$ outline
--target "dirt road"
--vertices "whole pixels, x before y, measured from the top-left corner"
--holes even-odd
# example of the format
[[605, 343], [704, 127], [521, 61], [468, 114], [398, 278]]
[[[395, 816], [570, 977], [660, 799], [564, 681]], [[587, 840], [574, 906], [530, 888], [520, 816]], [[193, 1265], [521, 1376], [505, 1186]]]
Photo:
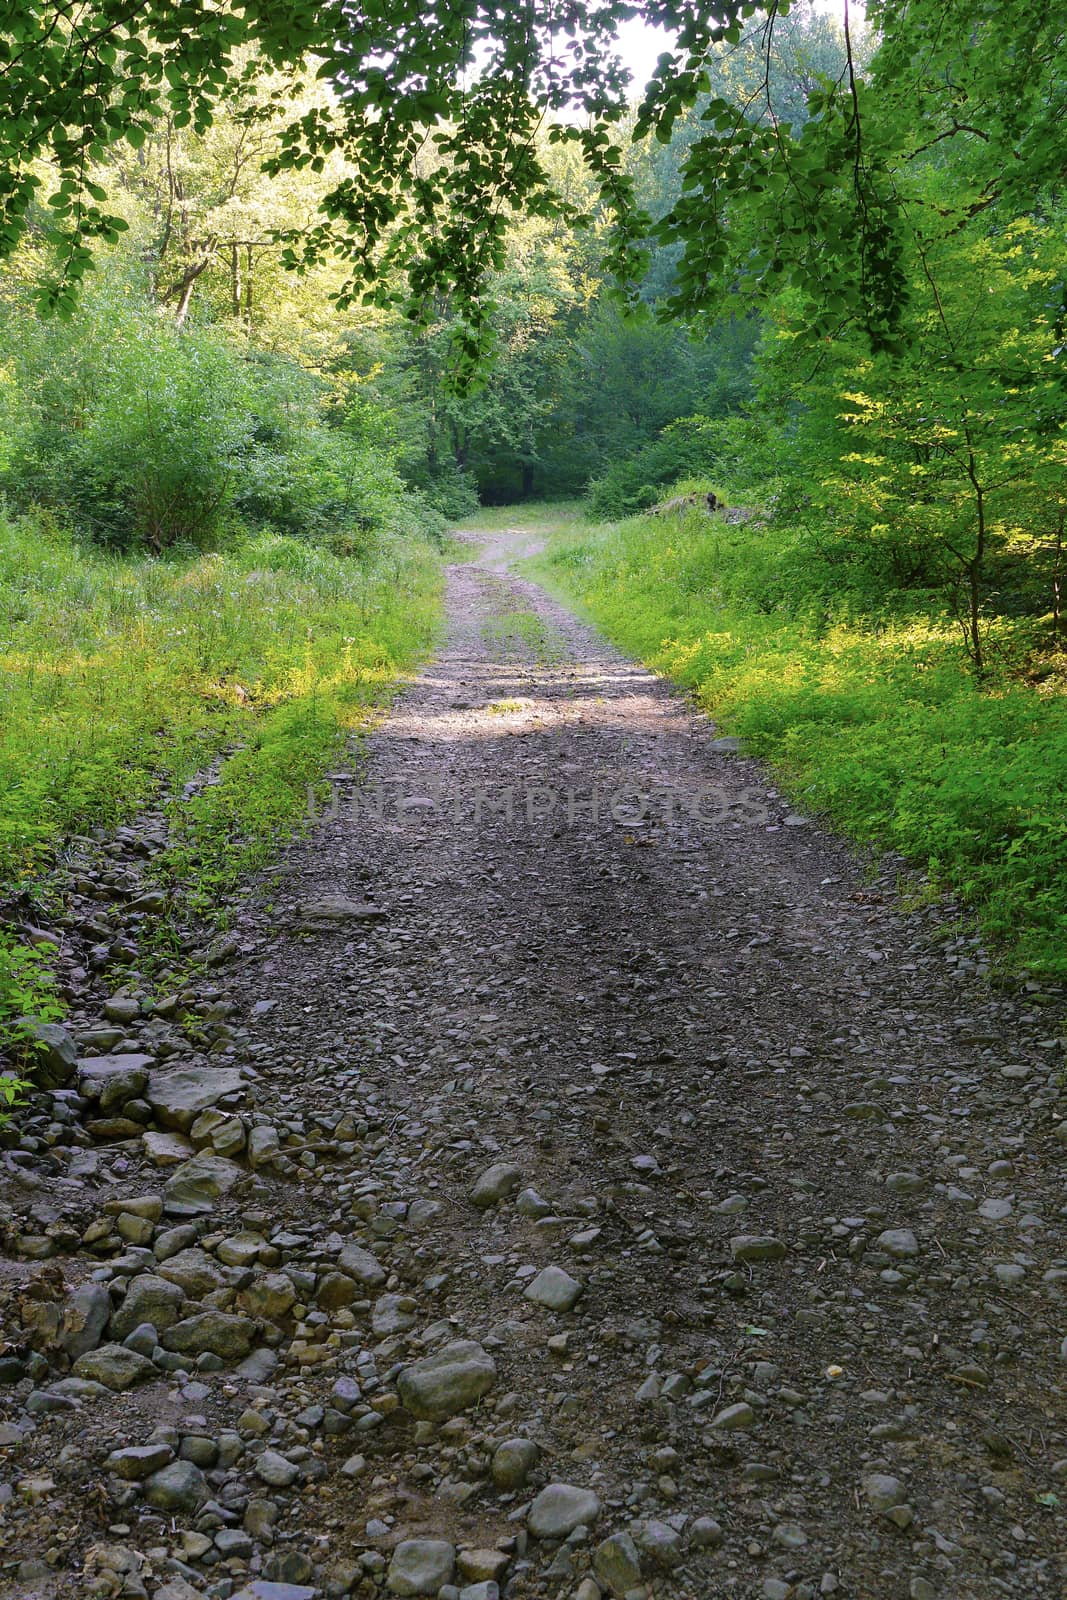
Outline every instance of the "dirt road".
[[[96, 1511], [98, 1539], [139, 1552], [141, 1590], [87, 1588], [47, 1574], [8, 1593], [56, 1592], [236, 1594], [266, 1576], [280, 1597], [438, 1593], [447, 1598], [628, 1596], [972, 1600], [1063, 1594], [1067, 1473], [1064, 1142], [1056, 1137], [1061, 1055], [1042, 1005], [988, 988], [976, 945], [899, 902], [889, 875], [874, 878], [681, 698], [508, 568], [530, 536], [500, 531], [475, 560], [450, 569], [447, 640], [371, 742], [367, 766], [335, 777], [336, 804], [238, 912], [239, 958], [212, 979], [208, 1000], [234, 1009], [228, 1056], [245, 1065], [244, 1119], [280, 1145], [189, 1223], [220, 1278], [181, 1284], [188, 1302], [257, 1324], [252, 1357], [201, 1359], [192, 1335], [168, 1377], [33, 1419], [12, 1478], [41, 1470], [75, 1442], [99, 1482], [106, 1451], [158, 1438], [203, 1469], [204, 1493], [152, 1510], [144, 1473]], [[63, 1472], [21, 1516], [19, 1559], [32, 1565], [85, 1486]], [[151, 1228], [127, 1281], [166, 1273], [172, 1208]], [[131, 1146], [109, 1194], [156, 1194], [170, 1169], [143, 1165]]]

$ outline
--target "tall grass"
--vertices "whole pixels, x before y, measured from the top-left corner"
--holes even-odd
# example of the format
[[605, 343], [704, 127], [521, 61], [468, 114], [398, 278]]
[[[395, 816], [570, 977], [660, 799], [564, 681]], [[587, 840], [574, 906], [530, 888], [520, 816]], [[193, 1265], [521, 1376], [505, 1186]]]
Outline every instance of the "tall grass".
[[357, 558], [345, 558], [290, 538], [265, 533], [228, 552], [179, 560], [121, 559], [74, 544], [46, 519], [0, 519], [0, 896], [40, 871], [64, 837], [98, 824], [114, 826], [236, 745], [218, 784], [182, 812], [186, 855], [209, 885], [228, 879], [264, 852], [304, 806], [307, 783], [320, 777], [342, 742], [432, 639], [438, 611], [439, 565], [430, 546], [416, 539], [372, 542]]
[[999, 667], [982, 687], [976, 686], [955, 625], [931, 594], [873, 585], [859, 560], [843, 567], [817, 539], [757, 524], [729, 527], [697, 513], [683, 518], [639, 518], [616, 525], [565, 530], [552, 540], [541, 573], [624, 647], [692, 691], [717, 722], [778, 767], [798, 803], [817, 810], [856, 839], [896, 850], [927, 869], [937, 884], [970, 901], [1007, 962], [1043, 975], [1067, 979], [1067, 658], [1053, 654], [1034, 660], [1034, 624], [989, 619]]

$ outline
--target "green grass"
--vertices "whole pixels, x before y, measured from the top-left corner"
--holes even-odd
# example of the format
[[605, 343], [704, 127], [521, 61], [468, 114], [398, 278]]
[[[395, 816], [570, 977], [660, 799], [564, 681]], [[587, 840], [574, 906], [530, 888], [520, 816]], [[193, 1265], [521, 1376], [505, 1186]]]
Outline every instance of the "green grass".
[[531, 501], [507, 507], [483, 507], [457, 525], [461, 531], [468, 533], [488, 532], [493, 533], [508, 529], [524, 533], [547, 534], [554, 533], [578, 519], [581, 514], [581, 502], [547, 501]]
[[[397, 679], [433, 641], [439, 614], [440, 566], [436, 553], [421, 540], [382, 540], [353, 560], [289, 538], [263, 534], [225, 553], [168, 561], [119, 559], [79, 547], [46, 522], [0, 520], [0, 900], [42, 873], [65, 838], [96, 825], [115, 826], [224, 755], [220, 781], [187, 805], [173, 807], [177, 841], [160, 868], [205, 907], [273, 849], [306, 810], [307, 785], [321, 779], [347, 738], [366, 725]], [[10, 951], [0, 966], [0, 990], [27, 997], [25, 961]]]
[[1033, 625], [991, 620], [990, 633], [999, 667], [981, 689], [975, 686], [953, 622], [927, 593], [890, 593], [857, 569], [835, 568], [826, 548], [809, 537], [752, 523], [730, 528], [698, 514], [680, 518], [639, 518], [613, 526], [562, 528], [536, 564], [536, 572], [623, 647], [691, 691], [718, 724], [775, 765], [797, 803], [819, 812], [854, 839], [897, 851], [928, 870], [935, 884], [970, 903], [1006, 964], [1059, 980], [1067, 977], [1067, 813], [1067, 659], [1046, 654], [1039, 686], [1027, 681], [1023, 667], [1034, 644]]
[[559, 661], [565, 655], [565, 648], [559, 632], [532, 610], [516, 607], [502, 612], [482, 624], [482, 634], [485, 641], [501, 652], [506, 658], [533, 655], [540, 665], [550, 665]]

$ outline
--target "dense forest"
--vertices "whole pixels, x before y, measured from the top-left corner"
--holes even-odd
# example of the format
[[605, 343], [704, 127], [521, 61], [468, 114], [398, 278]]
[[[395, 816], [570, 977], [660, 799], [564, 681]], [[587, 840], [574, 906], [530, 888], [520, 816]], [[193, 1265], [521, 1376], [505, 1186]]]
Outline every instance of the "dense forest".
[[[126, 140], [103, 147], [85, 185], [111, 208], [93, 232], [71, 178], [52, 196], [38, 171], [3, 287], [0, 475], [11, 506], [45, 506], [94, 542], [127, 549], [209, 545], [239, 525], [328, 540], [359, 526], [405, 528], [426, 511], [454, 517], [478, 503], [587, 494], [593, 512], [611, 516], [649, 506], [676, 481], [726, 470], [820, 521], [843, 580], [942, 588], [978, 671], [986, 668], [991, 611], [1047, 615], [1054, 633], [1063, 628], [1063, 216], [1056, 164], [1054, 24], [1032, 41], [1027, 93], [1053, 120], [1005, 130], [1019, 147], [1005, 170], [991, 104], [972, 128], [964, 107], [1000, 90], [977, 38], [947, 103], [937, 61], [910, 126], [900, 55], [919, 46], [887, 16], [887, 38], [803, 7], [753, 20], [708, 52], [699, 80], [659, 107], [654, 141], [638, 93], [612, 128], [619, 161], [610, 193], [570, 122], [542, 120], [530, 153], [554, 204], [493, 204], [494, 253], [479, 282], [473, 336], [470, 288], [447, 261], [412, 301], [414, 269], [384, 257], [352, 292], [353, 258], [317, 247], [317, 220], [355, 180], [339, 135], [293, 158], [294, 130], [318, 126], [332, 107], [322, 72], [280, 70], [248, 43], [232, 58], [230, 92], [201, 120], [161, 101]], [[861, 138], [865, 189], [834, 201], [830, 168], [844, 137]], [[462, 164], [444, 144], [435, 181], [444, 205]], [[417, 155], [408, 188], [427, 182], [433, 158]], [[473, 374], [461, 361], [475, 335], [479, 362]], [[50, 297], [66, 319], [38, 320]]]
[[[516, 215], [507, 228], [505, 259], [486, 284], [491, 306], [481, 370], [464, 380], [456, 370], [453, 337], [460, 318], [442, 291], [429, 317], [414, 330], [398, 309], [336, 309], [347, 264], [329, 259], [299, 277], [283, 266], [284, 237], [314, 214], [337, 171], [269, 178], [262, 167], [294, 110], [316, 104], [309, 85], [286, 86], [285, 109], [263, 116], [279, 83], [255, 73], [202, 136], [162, 120], [137, 148], [107, 161], [98, 175], [126, 228], [101, 250], [67, 320], [40, 321], [37, 312], [49, 245], [32, 221], [4, 287], [3, 482], [12, 503], [51, 506], [88, 538], [126, 549], [210, 544], [238, 524], [327, 539], [359, 525], [400, 528], [435, 510], [454, 518], [484, 502], [579, 495], [613, 464], [630, 460], [681, 416], [725, 417], [750, 398], [758, 322], [743, 314], [700, 336], [654, 315], [670, 288], [672, 250], [657, 249], [634, 311], [621, 304], [604, 272], [593, 185], [567, 153], [544, 141], [543, 157], [590, 220], [588, 226]], [[662, 211], [674, 191], [687, 134], [683, 131], [655, 163], [631, 156], [645, 204]], [[682, 457], [647, 468], [653, 483], [669, 483], [685, 463]], [[832, 28], [813, 20], [811, 38], [832, 51]]]

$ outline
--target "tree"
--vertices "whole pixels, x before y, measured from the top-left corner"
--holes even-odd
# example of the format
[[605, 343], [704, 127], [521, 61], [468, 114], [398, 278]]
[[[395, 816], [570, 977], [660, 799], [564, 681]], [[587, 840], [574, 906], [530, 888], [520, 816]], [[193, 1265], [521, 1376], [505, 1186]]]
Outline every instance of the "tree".
[[[904, 355], [873, 354], [853, 335], [839, 340], [815, 359], [797, 336], [803, 325], [803, 303], [793, 290], [781, 298], [764, 360], [765, 396], [796, 396], [801, 468], [822, 526], [837, 529], [842, 566], [862, 548], [862, 564], [873, 573], [882, 561], [890, 585], [944, 587], [978, 677], [989, 669], [988, 613], [1035, 609], [1034, 578], [1046, 585], [1046, 602], [1059, 629], [1063, 547], [1060, 528], [1067, 512], [1067, 392], [1056, 356], [1062, 340], [1062, 210], [1043, 219], [1019, 217], [995, 225], [983, 214], [947, 237], [916, 235], [908, 264], [908, 341]], [[945, 174], [927, 171], [927, 196], [932, 205], [950, 202]]]
[[[340, 0], [321, 6], [305, 0], [242, 0], [223, 8], [205, 0], [20, 0], [0, 5], [0, 61], [6, 89], [0, 113], [0, 254], [16, 246], [35, 200], [46, 199], [58, 268], [42, 290], [43, 305], [70, 312], [76, 285], [91, 263], [93, 241], [113, 239], [125, 223], [94, 174], [105, 151], [120, 141], [139, 149], [161, 122], [203, 136], [238, 85], [259, 70], [313, 68], [330, 90], [326, 103], [293, 110], [269, 169], [320, 172], [335, 151], [343, 151], [348, 172], [327, 190], [319, 223], [292, 233], [289, 260], [307, 267], [339, 240], [348, 251], [353, 275], [337, 297], [342, 305], [365, 293], [395, 299], [390, 263], [407, 262], [413, 305], [444, 284], [453, 288], [471, 325], [484, 326], [481, 286], [486, 271], [504, 265], [503, 245], [512, 206], [544, 211], [566, 204], [554, 196], [532, 141], [544, 115], [573, 107], [594, 120], [592, 128], [566, 127], [610, 189], [617, 180], [599, 124], [624, 98], [625, 79], [609, 50], [617, 6], [511, 9], [460, 3], [428, 8], [411, 0], [377, 0], [356, 10]], [[284, 106], [287, 92], [279, 88], [272, 99]]]
[[[59, 256], [43, 300], [68, 311], [97, 239], [112, 237], [122, 223], [93, 172], [104, 151], [119, 142], [140, 146], [161, 117], [203, 134], [246, 73], [249, 50], [268, 70], [313, 67], [329, 92], [325, 103], [290, 115], [269, 169], [318, 172], [339, 151], [347, 171], [323, 196], [321, 220], [291, 234], [288, 260], [305, 267], [339, 246], [352, 267], [339, 304], [367, 295], [393, 301], [401, 265], [411, 314], [432, 313], [433, 294], [450, 290], [459, 312], [458, 338], [472, 354], [489, 322], [485, 275], [503, 269], [511, 213], [575, 217], [536, 145], [536, 132], [547, 121], [551, 139], [579, 150], [616, 225], [605, 239], [605, 270], [634, 279], [650, 219], [637, 202], [619, 143], [628, 85], [611, 45], [619, 21], [640, 15], [674, 36], [643, 98], [632, 132], [668, 141], [677, 120], [700, 103], [701, 132], [687, 154], [679, 197], [657, 226], [657, 237], [680, 248], [673, 307], [690, 315], [771, 296], [786, 284], [803, 296], [814, 339], [856, 323], [874, 349], [898, 349], [907, 291], [905, 266], [913, 174], [926, 151], [952, 144], [966, 173], [946, 227], [1004, 200], [1022, 210], [1063, 175], [1067, 0], [1052, 0], [1036, 12], [1021, 0], [874, 0], [867, 15], [880, 41], [865, 78], [844, 3], [844, 70], [826, 74], [817, 61], [801, 86], [803, 116], [775, 110], [770, 67], [787, 0], [642, 0], [528, 0], [518, 7], [485, 0], [327, 0], [231, 0], [8, 0], [0, 6], [0, 63], [7, 87], [0, 113], [0, 253], [15, 247], [36, 199], [46, 199]], [[765, 116], [716, 89], [714, 64], [747, 40], [756, 42], [765, 63]]]
[[214, 317], [231, 320], [247, 333], [271, 324], [271, 303], [302, 294], [301, 321], [343, 281], [335, 261], [301, 280], [281, 267], [282, 237], [314, 217], [321, 197], [341, 173], [340, 157], [332, 158], [321, 174], [287, 172], [271, 178], [264, 170], [289, 116], [324, 104], [324, 90], [293, 75], [246, 74], [203, 134], [177, 124], [171, 113], [152, 125], [136, 151], [120, 144], [92, 176], [112, 193], [150, 275], [152, 297], [183, 326], [195, 301], [207, 299]]

